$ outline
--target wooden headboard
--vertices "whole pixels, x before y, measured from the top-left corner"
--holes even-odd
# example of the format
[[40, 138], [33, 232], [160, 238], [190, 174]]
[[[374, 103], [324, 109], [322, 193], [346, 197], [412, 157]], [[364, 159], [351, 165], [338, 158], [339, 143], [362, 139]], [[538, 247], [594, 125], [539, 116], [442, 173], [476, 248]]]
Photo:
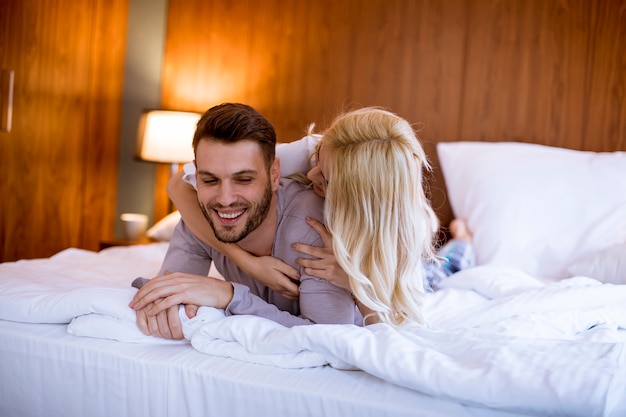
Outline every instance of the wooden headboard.
[[[435, 152], [437, 141], [521, 141], [592, 151], [626, 150], [626, 6], [623, 0], [585, 1], [539, 0], [458, 0], [438, 1], [392, 0], [321, 0], [307, 3], [299, 0], [267, 1], [261, 6], [255, 2], [207, 0], [168, 0], [168, 26], [163, 72], [162, 106], [202, 111], [224, 101], [242, 101], [256, 107], [274, 123], [281, 142], [299, 139], [312, 121], [323, 129], [337, 113], [348, 108], [382, 105], [421, 127], [421, 138], [436, 170], [430, 184], [433, 203], [444, 225], [452, 218]], [[156, 219], [165, 215], [164, 183], [168, 176], [165, 168], [155, 196]]]

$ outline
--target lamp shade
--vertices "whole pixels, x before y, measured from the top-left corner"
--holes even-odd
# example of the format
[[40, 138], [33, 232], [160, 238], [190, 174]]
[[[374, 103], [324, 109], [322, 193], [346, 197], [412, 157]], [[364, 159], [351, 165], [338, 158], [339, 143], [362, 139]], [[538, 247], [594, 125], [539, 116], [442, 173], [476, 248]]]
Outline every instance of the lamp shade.
[[194, 157], [192, 142], [197, 123], [201, 116], [199, 113], [191, 112], [164, 110], [147, 110], [142, 113], [139, 125], [137, 141], [136, 155], [140, 160], [165, 163], [183, 163], [192, 161]]

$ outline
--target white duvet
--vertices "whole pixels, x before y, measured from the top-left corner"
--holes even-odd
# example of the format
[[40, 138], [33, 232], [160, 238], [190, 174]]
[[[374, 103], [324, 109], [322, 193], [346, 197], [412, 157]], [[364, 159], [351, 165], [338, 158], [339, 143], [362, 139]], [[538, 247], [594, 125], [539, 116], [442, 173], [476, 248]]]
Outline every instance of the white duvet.
[[[203, 307], [196, 318], [188, 320], [181, 311], [186, 337], [199, 352], [280, 367], [297, 368], [327, 365], [342, 369], [359, 369], [396, 384], [460, 403], [541, 415], [588, 416], [609, 415], [616, 403], [626, 394], [626, 320], [626, 286], [603, 284], [589, 278], [577, 277], [547, 284], [515, 270], [489, 267], [478, 267], [460, 272], [445, 282], [445, 288], [427, 297], [425, 311], [430, 325], [427, 329], [405, 332], [380, 324], [364, 328], [350, 325], [321, 325], [287, 328], [261, 318], [249, 316], [226, 317], [218, 310]], [[49, 258], [0, 264], [0, 319], [22, 322], [68, 323], [68, 332], [75, 335], [144, 343], [189, 343], [162, 340], [141, 335], [134, 322], [134, 312], [127, 306], [135, 291], [130, 284], [135, 277], [155, 275], [166, 248], [165, 243], [109, 250], [99, 253], [70, 249]]]

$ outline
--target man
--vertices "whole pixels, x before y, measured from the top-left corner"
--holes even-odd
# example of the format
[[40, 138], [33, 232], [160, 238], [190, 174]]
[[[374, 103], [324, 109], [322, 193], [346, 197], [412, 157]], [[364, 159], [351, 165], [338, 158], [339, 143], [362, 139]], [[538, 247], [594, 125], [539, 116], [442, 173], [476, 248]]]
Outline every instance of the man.
[[[316, 323], [343, 323], [360, 324], [361, 318], [356, 309], [350, 293], [323, 280], [306, 274], [295, 262], [300, 255], [291, 245], [298, 242], [314, 246], [323, 246], [320, 236], [306, 223], [307, 216], [320, 220], [323, 216], [323, 200], [296, 182], [280, 178], [280, 162], [275, 156], [276, 136], [272, 124], [249, 105], [226, 103], [209, 109], [200, 119], [193, 139], [199, 204], [215, 235], [221, 242], [234, 243], [257, 256], [271, 255], [300, 270], [300, 301], [290, 300], [246, 275], [227, 257], [192, 234], [181, 220], [175, 231], [158, 277], [151, 280], [139, 290], [130, 305], [137, 310], [137, 324], [144, 333], [169, 338], [179, 339], [183, 337], [178, 311], [178, 304], [185, 304], [189, 315], [194, 315], [194, 306], [209, 306], [224, 309], [226, 315], [251, 314], [268, 318], [287, 326]], [[225, 280], [207, 277], [212, 261]]]

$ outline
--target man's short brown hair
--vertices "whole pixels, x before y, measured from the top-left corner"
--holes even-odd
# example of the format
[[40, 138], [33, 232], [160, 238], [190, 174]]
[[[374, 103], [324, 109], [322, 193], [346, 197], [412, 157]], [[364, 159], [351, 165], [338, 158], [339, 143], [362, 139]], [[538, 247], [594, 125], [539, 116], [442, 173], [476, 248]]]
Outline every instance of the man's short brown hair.
[[275, 158], [276, 134], [273, 125], [262, 115], [249, 105], [237, 103], [224, 103], [208, 109], [199, 120], [193, 139], [193, 148], [195, 153], [200, 140], [213, 140], [228, 143], [233, 143], [243, 140], [249, 140], [257, 142], [261, 148], [266, 166], [268, 170]]

